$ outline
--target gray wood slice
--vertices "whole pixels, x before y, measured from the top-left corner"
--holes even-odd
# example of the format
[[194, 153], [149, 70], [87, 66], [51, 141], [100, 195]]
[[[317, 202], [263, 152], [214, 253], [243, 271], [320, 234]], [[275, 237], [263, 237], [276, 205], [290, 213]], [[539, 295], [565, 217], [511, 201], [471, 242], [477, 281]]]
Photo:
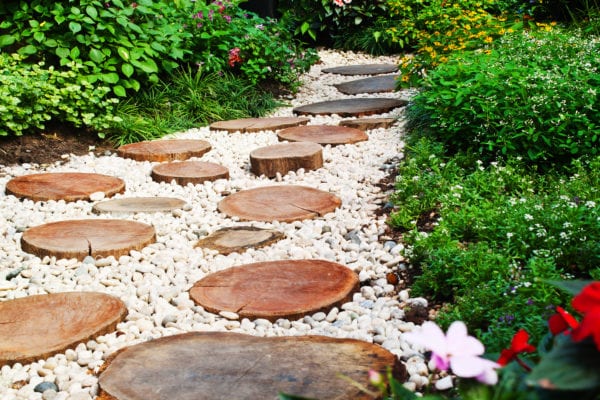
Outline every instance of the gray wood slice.
[[293, 109], [294, 114], [307, 115], [325, 115], [336, 114], [343, 117], [358, 117], [388, 112], [395, 108], [406, 106], [409, 101], [402, 99], [380, 98], [351, 98], [349, 99], [333, 100], [320, 102], [297, 107]]
[[145, 141], [121, 146], [116, 150], [120, 157], [133, 159], [137, 161], [165, 162], [188, 159], [192, 157], [199, 157], [211, 150], [211, 144], [203, 140], [179, 139], [165, 140], [161, 140]]
[[368, 136], [364, 131], [359, 129], [341, 126], [325, 125], [310, 125], [308, 126], [287, 128], [277, 133], [279, 140], [286, 141], [314, 142], [323, 145], [332, 145], [353, 144], [359, 142], [368, 140]]
[[323, 157], [322, 146], [316, 143], [308, 142], [296, 142], [294, 143], [281, 143], [260, 148], [255, 150], [250, 153], [250, 158], [251, 170], [256, 176], [264, 175], [268, 177], [275, 177], [277, 173], [284, 175], [291, 171], [295, 171], [302, 168], [308, 171], [317, 169], [323, 167]]
[[372, 93], [393, 92], [396, 87], [396, 83], [397, 75], [384, 75], [351, 81], [333, 85], [335, 87], [342, 93], [351, 95], [367, 93]]
[[184, 186], [189, 183], [194, 184], [200, 184], [206, 181], [214, 181], [220, 179], [229, 179], [229, 170], [225, 167], [221, 165], [213, 163], [197, 161], [184, 161], [182, 162], [174, 162], [155, 165], [152, 169], [151, 176], [154, 181], [169, 183], [173, 181], [180, 185]]
[[229, 332], [191, 332], [160, 338], [125, 348], [107, 361], [108, 365], [99, 378], [100, 400], [220, 400], [224, 399], [243, 400], [277, 400], [279, 392], [310, 398], [325, 399], [367, 400], [372, 398], [350, 383], [340, 375], [369, 388], [368, 371], [372, 369], [383, 373], [391, 366], [397, 380], [405, 378], [401, 365], [392, 353], [378, 345], [354, 339], [340, 339], [321, 336], [261, 337]]
[[245, 251], [249, 248], [256, 248], [266, 246], [275, 242], [286, 236], [282, 233], [275, 230], [258, 228], [249, 226], [242, 226], [238, 227], [233, 227], [223, 228], [218, 230], [206, 237], [199, 240], [195, 246], [215, 250], [222, 254], [226, 255], [235, 252], [241, 253]]
[[92, 210], [97, 213], [106, 213], [110, 212], [121, 213], [152, 212], [168, 212], [176, 209], [180, 209], [186, 205], [186, 202], [178, 198], [164, 197], [133, 197], [129, 198], [124, 198], [114, 199], [97, 203], [93, 206]]
[[208, 127], [212, 130], [223, 130], [229, 132], [244, 132], [248, 133], [269, 130], [276, 130], [288, 127], [308, 124], [309, 119], [305, 118], [291, 117], [272, 117], [268, 118], [247, 118], [225, 121], [219, 121], [212, 124]]
[[340, 121], [339, 125], [358, 129], [363, 130], [369, 130], [381, 128], [388, 128], [393, 125], [396, 120], [395, 118], [360, 118], [354, 119], [344, 120]]
[[330, 73], [344, 75], [373, 75], [391, 73], [398, 71], [398, 66], [395, 64], [364, 64], [362, 65], [355, 65], [341, 66], [322, 69], [321, 72], [326, 73]]

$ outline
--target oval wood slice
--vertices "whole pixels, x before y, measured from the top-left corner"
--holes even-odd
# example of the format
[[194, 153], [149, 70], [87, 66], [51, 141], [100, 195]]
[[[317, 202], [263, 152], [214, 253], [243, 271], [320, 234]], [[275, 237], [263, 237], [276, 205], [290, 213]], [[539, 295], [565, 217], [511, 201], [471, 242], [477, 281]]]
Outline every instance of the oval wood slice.
[[308, 123], [309, 119], [305, 118], [291, 117], [268, 117], [266, 118], [247, 118], [225, 121], [220, 121], [213, 123], [208, 127], [212, 130], [221, 130], [229, 132], [244, 132], [248, 133], [269, 130], [276, 130], [299, 125], [304, 125]]
[[32, 296], [0, 302], [0, 364], [27, 363], [49, 357], [66, 349], [101, 335], [114, 331], [117, 324], [123, 320], [127, 314], [126, 306], [122, 301], [115, 297], [101, 293], [89, 292], [67, 292]]
[[[368, 371], [371, 369], [385, 373], [388, 366], [397, 371], [401, 365], [393, 354], [378, 345], [353, 339], [340, 339], [321, 336], [261, 337], [229, 332], [191, 332], [162, 338], [125, 348], [109, 361], [109, 365], [99, 377], [100, 400], [210, 400], [233, 399], [239, 400], [276, 399], [279, 392], [310, 398], [360, 400], [373, 398], [339, 376], [344, 376], [364, 386], [368, 386]], [[395, 373], [396, 378], [402, 379], [399, 373]]]
[[110, 219], [87, 219], [83, 220], [69, 220], [50, 223], [28, 229], [22, 234], [21, 245], [23, 251], [33, 254], [41, 258], [45, 256], [54, 256], [58, 258], [75, 258], [82, 260], [87, 256], [98, 257], [119, 256], [128, 254], [130, 250], [140, 250], [149, 244], [155, 242], [155, 231], [152, 226], [134, 221]]
[[341, 200], [333, 194], [309, 187], [290, 185], [278, 185], [245, 190], [232, 194], [221, 201], [218, 205], [218, 210], [226, 215], [238, 217], [242, 220], [291, 222], [292, 221], [315, 218], [333, 211], [341, 205]]
[[220, 179], [225, 179], [229, 178], [229, 170], [225, 167], [214, 163], [195, 161], [185, 161], [181, 162], [174, 162], [155, 165], [152, 170], [151, 176], [154, 181], [169, 183], [174, 180], [178, 184], [184, 186], [189, 183], [194, 184], [200, 184], [206, 181], [214, 181]]
[[225, 255], [234, 252], [242, 253], [249, 248], [254, 248], [266, 246], [275, 242], [283, 238], [284, 234], [275, 230], [255, 228], [255, 227], [244, 226], [242, 227], [232, 227], [220, 229], [208, 236], [198, 241], [195, 247], [209, 248]]
[[117, 150], [119, 157], [128, 158], [138, 161], [163, 162], [169, 161], [184, 160], [194, 157], [199, 157], [211, 150], [211, 145], [208, 141], [185, 139], [176, 139], [172, 140], [164, 140], [144, 141], [120, 146]]
[[296, 127], [284, 129], [278, 133], [279, 140], [311, 142], [317, 143], [323, 145], [332, 145], [351, 144], [368, 140], [368, 136], [364, 131], [359, 129], [341, 126], [323, 125], [312, 125], [304, 127]]
[[6, 185], [6, 194], [11, 194], [19, 198], [26, 198], [36, 201], [63, 200], [68, 202], [80, 200], [89, 200], [90, 195], [97, 192], [102, 192], [108, 197], [125, 192], [125, 183], [122, 179], [105, 175], [92, 173], [62, 172], [60, 173], [44, 173], [27, 175], [13, 178]]
[[97, 203], [92, 208], [94, 212], [99, 213], [109, 212], [122, 213], [149, 212], [166, 212], [181, 208], [186, 205], [186, 202], [178, 198], [164, 197], [135, 197], [131, 198], [123, 198], [110, 200]]
[[222, 311], [236, 312], [241, 318], [263, 318], [274, 321], [280, 318], [295, 319], [320, 311], [327, 311], [350, 300], [353, 292], [359, 287], [358, 276], [348, 268], [340, 264], [322, 260], [282, 260], [254, 263], [227, 269], [207, 276], [196, 283], [190, 290], [190, 298], [210, 312], [218, 313]]
[[362, 65], [355, 65], [341, 66], [322, 69], [321, 72], [326, 73], [330, 73], [344, 75], [373, 75], [397, 72], [399, 67], [395, 64], [364, 64]]
[[294, 108], [292, 112], [302, 115], [325, 115], [336, 114], [343, 117], [348, 117], [352, 116], [359, 117], [368, 115], [385, 113], [395, 108], [406, 106], [408, 104], [408, 100], [387, 98], [349, 98], [351, 99], [332, 100], [310, 104]]
[[332, 85], [335, 87], [341, 92], [345, 94], [352, 95], [366, 93], [371, 93], [392, 92], [395, 90], [396, 86], [397, 75], [383, 75], [346, 82], [340, 84]]
[[382, 128], [388, 128], [393, 125], [396, 120], [395, 118], [361, 118], [357, 119], [344, 120], [340, 121], [339, 125], [358, 129], [363, 130], [368, 130]]
[[[264, 147], [255, 150], [250, 153], [250, 157], [251, 171], [258, 176], [263, 175], [270, 177], [275, 177], [277, 173], [284, 175], [290, 171], [294, 171], [302, 168], [308, 171], [317, 169], [323, 167], [323, 157], [322, 148], [319, 144], [310, 142], [298, 142], [296, 143], [282, 143]], [[289, 129], [298, 129], [296, 128], [286, 128]]]

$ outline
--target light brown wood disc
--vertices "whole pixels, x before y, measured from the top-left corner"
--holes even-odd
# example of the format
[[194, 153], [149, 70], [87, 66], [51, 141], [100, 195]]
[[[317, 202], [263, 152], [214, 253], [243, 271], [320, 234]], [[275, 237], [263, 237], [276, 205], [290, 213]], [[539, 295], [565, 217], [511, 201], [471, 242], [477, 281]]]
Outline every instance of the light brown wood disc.
[[352, 95], [366, 93], [373, 93], [392, 92], [395, 90], [396, 86], [397, 75], [383, 75], [355, 80], [334, 85], [341, 93]]
[[358, 129], [363, 130], [368, 130], [382, 128], [389, 128], [397, 120], [393, 118], [360, 118], [356, 119], [344, 120], [340, 121], [339, 125]]
[[6, 186], [6, 194], [11, 194], [19, 198], [26, 198], [36, 201], [63, 200], [67, 202], [81, 200], [89, 200], [90, 195], [97, 192], [102, 192], [108, 197], [125, 192], [125, 183], [122, 179], [105, 175], [93, 173], [62, 172], [60, 173], [45, 173], [26, 175], [14, 178], [9, 181]]
[[225, 121], [219, 121], [210, 125], [210, 130], [221, 130], [229, 132], [255, 132], [269, 130], [277, 130], [293, 126], [304, 125], [308, 123], [309, 119], [305, 118], [289, 117], [271, 117], [269, 118], [247, 118]]
[[138, 161], [165, 162], [168, 161], [185, 160], [194, 157], [199, 157], [211, 150], [211, 143], [201, 140], [182, 139], [164, 140], [160, 140], [146, 141], [124, 145], [118, 148], [117, 152], [120, 157], [132, 159]]
[[126, 198], [114, 199], [97, 203], [92, 208], [94, 212], [99, 213], [109, 212], [122, 213], [149, 212], [166, 212], [182, 208], [187, 203], [179, 198], [161, 197], [133, 197], [131, 198]]
[[325, 115], [336, 114], [343, 117], [348, 117], [353, 116], [358, 117], [388, 112], [395, 108], [406, 106], [408, 102], [407, 100], [386, 98], [349, 98], [351, 99], [332, 100], [310, 104], [294, 108], [293, 112], [300, 115]]
[[87, 292], [69, 292], [32, 296], [0, 302], [0, 364], [27, 363], [46, 358], [93, 338], [113, 331], [118, 323], [124, 319], [127, 313], [126, 305], [117, 298], [103, 293]]
[[333, 194], [309, 187], [290, 185], [281, 185], [277, 186], [270, 186], [240, 191], [225, 198], [218, 205], [219, 211], [230, 216], [236, 216], [242, 220], [259, 221], [274, 221], [289, 222], [299, 220], [316, 218], [333, 211], [341, 205], [341, 200]]
[[351, 299], [352, 292], [357, 290], [359, 283], [357, 275], [345, 266], [325, 260], [281, 260], [248, 264], [238, 267], [229, 268], [207, 276], [196, 283], [190, 290], [190, 298], [208, 311], [216, 313], [223, 311], [235, 312], [242, 318], [263, 318], [274, 321], [280, 318], [295, 319], [300, 318], [307, 314], [319, 311], [326, 311]]
[[119, 256], [128, 254], [130, 250], [140, 250], [149, 244], [155, 242], [155, 231], [152, 226], [134, 221], [110, 219], [86, 219], [82, 220], [69, 220], [50, 223], [28, 229], [22, 234], [21, 245], [23, 251], [33, 254], [41, 258], [45, 256], [54, 256], [58, 258], [75, 258], [82, 260], [87, 256], [98, 257]]
[[321, 71], [324, 73], [330, 73], [344, 75], [375, 75], [380, 74], [398, 72], [398, 66], [394, 64], [363, 64], [361, 65], [351, 65], [326, 68]]
[[[264, 147], [255, 150], [250, 153], [250, 157], [251, 171], [258, 176], [263, 175], [270, 177], [274, 177], [278, 173], [284, 175], [291, 171], [295, 171], [302, 168], [308, 171], [317, 169], [323, 167], [323, 157], [322, 148], [319, 144], [310, 142], [297, 142], [295, 143], [282, 143]], [[287, 128], [290, 129], [298, 129], [296, 128]]]
[[323, 125], [309, 125], [311, 126], [287, 128], [278, 133], [279, 140], [310, 142], [317, 143], [323, 145], [332, 145], [351, 144], [368, 140], [368, 136], [364, 131], [359, 129], [341, 126]]
[[316, 399], [335, 399], [364, 400], [374, 398], [348, 382], [341, 375], [365, 387], [369, 386], [368, 373], [371, 369], [385, 373], [387, 367], [392, 367], [396, 379], [405, 380], [403, 367], [392, 353], [378, 345], [353, 339], [340, 339], [321, 336], [261, 337], [229, 332], [191, 332], [162, 338], [125, 348], [112, 359], [107, 362], [108, 366], [99, 377], [100, 395], [99, 400], [211, 400], [234, 399], [239, 400], [278, 399], [278, 392]]
[[154, 166], [151, 175], [153, 180], [159, 182], [164, 182], [169, 183], [174, 180], [178, 184], [184, 186], [189, 183], [194, 184], [200, 184], [206, 181], [214, 181], [218, 179], [225, 179], [229, 178], [229, 172], [227, 168], [218, 164], [206, 162], [194, 161], [184, 161], [182, 162], [176, 162], [160, 164]]
[[209, 248], [225, 255], [234, 252], [242, 253], [249, 248], [254, 248], [266, 246], [283, 238], [284, 234], [276, 230], [264, 229], [246, 226], [247, 227], [233, 227], [220, 229], [208, 236], [198, 241], [195, 247]]

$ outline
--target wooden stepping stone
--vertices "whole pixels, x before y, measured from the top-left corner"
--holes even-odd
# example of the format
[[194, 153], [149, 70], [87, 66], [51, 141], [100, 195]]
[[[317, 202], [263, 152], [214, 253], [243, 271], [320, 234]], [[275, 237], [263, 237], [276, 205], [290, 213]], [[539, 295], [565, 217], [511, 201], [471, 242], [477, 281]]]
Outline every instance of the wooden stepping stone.
[[407, 100], [386, 98], [353, 98], [349, 99], [334, 100], [315, 103], [294, 108], [292, 112], [302, 115], [324, 115], [337, 114], [343, 117], [348, 117], [353, 116], [357, 117], [388, 112], [395, 108], [406, 106], [408, 102]]
[[334, 145], [351, 144], [368, 140], [368, 136], [364, 131], [359, 129], [341, 126], [323, 125], [309, 125], [311, 126], [288, 128], [283, 130], [278, 133], [279, 140], [310, 142], [317, 143], [323, 145]]
[[278, 186], [270, 186], [240, 191], [225, 198], [218, 205], [218, 210], [226, 215], [238, 217], [242, 220], [259, 221], [274, 221], [289, 222], [306, 219], [311, 219], [332, 212], [341, 205], [341, 200], [333, 194], [309, 187], [290, 185], [282, 185]]
[[225, 255], [235, 252], [241, 253], [245, 251], [249, 248], [256, 248], [266, 246], [281, 239], [286, 235], [276, 230], [263, 229], [247, 226], [242, 227], [237, 227], [223, 228], [200, 240], [195, 247], [209, 248]]
[[99, 378], [100, 400], [191, 400], [204, 399], [209, 400], [232, 399], [243, 400], [276, 399], [279, 392], [296, 395], [302, 398], [364, 400], [373, 398], [348, 382], [340, 374], [365, 387], [369, 387], [368, 371], [372, 369], [383, 373], [391, 366], [397, 379], [405, 378], [398, 373], [403, 368], [392, 353], [378, 345], [354, 339], [341, 339], [321, 336], [261, 337], [229, 332], [190, 332], [161, 338], [125, 348], [107, 361], [108, 365]]
[[0, 365], [17, 363], [28, 363], [43, 359], [101, 335], [114, 331], [118, 323], [124, 320], [127, 313], [126, 305], [117, 298], [103, 293], [87, 292], [68, 292], [31, 296], [0, 302]]
[[280, 260], [254, 263], [226, 269], [207, 276], [196, 283], [190, 290], [190, 298], [208, 311], [216, 313], [223, 311], [235, 312], [242, 318], [263, 318], [274, 321], [280, 318], [295, 319], [320, 311], [325, 311], [351, 300], [352, 293], [358, 289], [359, 283], [356, 273], [341, 264], [323, 260]]
[[95, 258], [112, 256], [117, 257], [128, 254], [130, 250], [140, 250], [149, 244], [155, 242], [155, 231], [152, 226], [138, 222], [112, 219], [85, 219], [83, 220], [69, 220], [50, 223], [27, 229], [23, 234], [21, 240], [21, 247], [23, 251], [33, 254], [41, 258], [45, 256], [54, 256], [58, 258], [76, 258], [82, 261], [87, 255]]
[[109, 212], [122, 213], [149, 212], [168, 212], [176, 209], [180, 209], [187, 203], [179, 198], [161, 197], [134, 197], [132, 198], [124, 198], [116, 199], [100, 202], [94, 205], [92, 210], [97, 213]]
[[367, 93], [393, 92], [396, 87], [396, 83], [397, 75], [384, 75], [356, 80], [334, 85], [339, 91], [345, 94], [351, 95]]
[[[277, 173], [284, 175], [291, 171], [295, 171], [302, 168], [308, 171], [317, 169], [323, 167], [323, 157], [322, 148], [318, 143], [304, 142], [297, 142], [295, 143], [282, 143], [260, 148], [255, 150], [250, 153], [250, 157], [251, 171], [258, 176], [263, 175], [270, 177], [275, 177]], [[289, 129], [299, 129], [297, 128], [286, 128]]]
[[361, 118], [357, 119], [344, 120], [340, 121], [339, 125], [358, 129], [363, 130], [368, 130], [382, 128], [387, 128], [391, 127], [396, 120], [395, 118]]
[[153, 167], [151, 174], [153, 181], [169, 183], [174, 180], [177, 184], [184, 186], [190, 183], [194, 185], [202, 183], [206, 181], [214, 181], [220, 179], [229, 179], [229, 172], [227, 168], [218, 164], [206, 162], [194, 161], [185, 161], [181, 162], [175, 162], [160, 164]]
[[27, 175], [13, 178], [7, 184], [5, 190], [6, 194], [11, 194], [19, 198], [26, 198], [36, 201], [61, 200], [69, 202], [80, 200], [89, 200], [91, 194], [98, 192], [102, 192], [108, 197], [125, 192], [125, 183], [122, 179], [100, 174], [90, 173], [63, 172], [65, 173], [44, 173]]
[[363, 65], [352, 65], [335, 67], [323, 69], [322, 70], [323, 73], [330, 73], [344, 75], [373, 75], [391, 73], [398, 71], [398, 66], [395, 64], [365, 64]]
[[177, 139], [175, 140], [162, 140], [144, 141], [120, 146], [117, 150], [119, 157], [128, 158], [138, 161], [163, 162], [169, 161], [184, 160], [194, 157], [199, 157], [211, 150], [211, 143], [201, 140], [191, 140]]
[[213, 123], [208, 127], [212, 130], [221, 130], [229, 132], [244, 132], [246, 133], [263, 131], [268, 130], [272, 130], [272, 131], [289, 127], [308, 124], [309, 119], [305, 118], [289, 117], [273, 117], [269, 118], [247, 118], [225, 121], [220, 121]]

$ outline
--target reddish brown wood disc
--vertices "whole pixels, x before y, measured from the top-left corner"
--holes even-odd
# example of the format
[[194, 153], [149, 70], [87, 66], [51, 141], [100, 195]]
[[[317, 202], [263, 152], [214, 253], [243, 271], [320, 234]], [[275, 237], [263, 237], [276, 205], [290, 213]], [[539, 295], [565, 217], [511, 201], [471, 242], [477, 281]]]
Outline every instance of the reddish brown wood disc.
[[76, 258], [81, 260], [87, 256], [98, 257], [119, 256], [128, 254], [130, 250], [139, 250], [155, 241], [155, 231], [152, 226], [135, 221], [108, 219], [87, 219], [83, 220], [69, 220], [50, 223], [28, 229], [23, 233], [21, 241], [22, 250], [40, 257], [47, 256], [54, 256], [58, 258]]
[[194, 184], [200, 184], [206, 181], [214, 181], [218, 179], [225, 179], [229, 178], [229, 172], [227, 168], [218, 164], [206, 162], [194, 161], [184, 161], [182, 162], [176, 162], [159, 164], [153, 167], [151, 175], [153, 180], [160, 182], [164, 182], [169, 183], [174, 180], [178, 184], [184, 186], [189, 183]]
[[[323, 167], [323, 159], [322, 148], [318, 143], [304, 142], [298, 142], [294, 143], [282, 143], [264, 147], [254, 150], [250, 154], [251, 171], [258, 176], [263, 175], [270, 177], [274, 177], [278, 173], [284, 175], [291, 171], [295, 171], [302, 168], [308, 171], [317, 169]], [[287, 128], [291, 130], [297, 128]]]
[[272, 117], [268, 118], [247, 118], [225, 121], [219, 121], [210, 125], [210, 130], [222, 130], [230, 132], [255, 132], [269, 130], [276, 130], [288, 127], [308, 124], [309, 119], [305, 118], [289, 117]]
[[352, 95], [366, 93], [373, 93], [392, 92], [395, 90], [396, 86], [397, 75], [381, 75], [383, 76], [378, 76], [346, 82], [334, 85], [341, 93]]
[[335, 195], [316, 189], [302, 186], [288, 185], [270, 186], [240, 191], [225, 198], [218, 205], [218, 210], [230, 216], [236, 216], [243, 220], [288, 222], [318, 217], [333, 211], [341, 205], [341, 200]]
[[227, 269], [207, 276], [195, 284], [190, 290], [190, 298], [210, 312], [228, 311], [237, 313], [241, 318], [263, 318], [274, 321], [280, 318], [296, 319], [318, 311], [326, 311], [351, 299], [352, 294], [358, 287], [359, 283], [357, 275], [347, 267], [333, 262], [321, 260], [281, 260], [255, 263]]
[[364, 131], [359, 129], [341, 126], [323, 125], [309, 125], [311, 126], [287, 128], [278, 133], [279, 140], [312, 142], [324, 145], [332, 145], [351, 144], [368, 140], [368, 136]]
[[209, 142], [201, 140], [178, 139], [172, 140], [162, 140], [146, 141], [120, 146], [117, 150], [119, 156], [140, 161], [163, 162], [167, 161], [184, 160], [194, 157], [200, 157], [207, 152], [211, 150], [211, 146]]
[[92, 208], [94, 212], [100, 213], [107, 212], [124, 213], [147, 212], [166, 212], [181, 208], [187, 203], [179, 198], [161, 197], [132, 197], [130, 198], [126, 198], [114, 199], [97, 203]]
[[20, 198], [26, 198], [36, 201], [61, 200], [67, 201], [88, 200], [91, 194], [98, 192], [102, 192], [108, 197], [125, 192], [125, 183], [122, 179], [106, 175], [90, 173], [64, 172], [62, 173], [44, 173], [27, 175], [13, 178], [7, 184], [5, 190], [7, 194], [11, 194]]
[[405, 380], [405, 371], [392, 353], [377, 345], [353, 339], [339, 339], [321, 336], [263, 337], [223, 332], [193, 332], [169, 336], [125, 348], [107, 363], [107, 367], [99, 377], [100, 395], [99, 400], [157, 400], [238, 399], [243, 400], [276, 399], [279, 392], [315, 399], [341, 399], [364, 400], [372, 398], [340, 375], [365, 387], [369, 385], [368, 371], [372, 369], [383, 373], [391, 366], [395, 377], [401, 381]]
[[394, 64], [364, 64], [360, 65], [351, 65], [334, 67], [322, 69], [322, 73], [330, 73], [344, 75], [373, 75], [396, 72], [398, 71], [398, 66]]
[[294, 108], [292, 112], [302, 115], [325, 115], [336, 114], [343, 117], [353, 116], [357, 117], [388, 112], [395, 108], [406, 106], [408, 101], [399, 99], [383, 98], [349, 98], [351, 99], [334, 100], [315, 103]]
[[363, 130], [368, 130], [380, 128], [389, 128], [397, 120], [393, 118], [360, 118], [358, 119], [344, 120], [340, 121], [339, 125], [358, 129]]
[[101, 293], [89, 292], [69, 292], [43, 295], [36, 295], [8, 301], [0, 302], [0, 365], [18, 362], [26, 363], [49, 357], [66, 349], [93, 338], [113, 331], [118, 323], [125, 318], [127, 311], [125, 304], [118, 298]]
[[233, 252], [241, 253], [245, 251], [249, 248], [254, 248], [266, 246], [283, 238], [284, 234], [275, 230], [257, 228], [256, 227], [233, 227], [220, 229], [208, 236], [198, 241], [195, 247], [207, 248], [219, 251], [222, 254], [229, 254]]

